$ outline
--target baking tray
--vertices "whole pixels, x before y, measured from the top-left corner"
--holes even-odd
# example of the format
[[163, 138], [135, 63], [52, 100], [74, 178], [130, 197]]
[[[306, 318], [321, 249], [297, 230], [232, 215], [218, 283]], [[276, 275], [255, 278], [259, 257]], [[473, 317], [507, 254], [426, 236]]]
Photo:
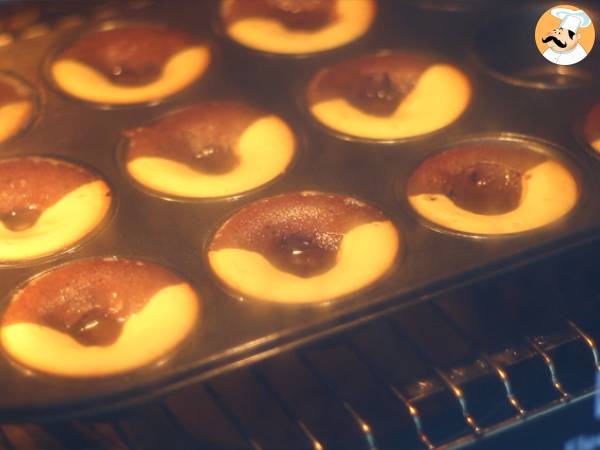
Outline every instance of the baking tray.
[[[595, 49], [575, 72], [559, 73], [537, 53], [532, 38], [536, 21], [551, 4], [516, 2], [512, 8], [478, 1], [401, 2], [380, 0], [377, 19], [372, 30], [361, 40], [347, 47], [311, 57], [280, 57], [246, 50], [224, 38], [215, 22], [214, 2], [181, 1], [112, 3], [96, 14], [91, 6], [66, 1], [65, 10], [76, 10], [82, 27], [58, 29], [65, 11], [39, 19], [46, 24], [35, 33], [24, 32], [0, 48], [0, 71], [15, 73], [37, 89], [40, 110], [34, 122], [22, 135], [0, 145], [0, 157], [31, 154], [50, 154], [81, 161], [101, 173], [112, 186], [116, 210], [111, 220], [91, 239], [62, 256], [17, 267], [0, 268], [0, 313], [4, 310], [14, 289], [32, 276], [64, 262], [84, 257], [117, 255], [150, 260], [168, 266], [189, 280], [203, 297], [204, 318], [183, 346], [164, 364], [113, 377], [94, 379], [67, 379], [24, 372], [0, 354], [0, 420], [37, 420], [100, 413], [145, 399], [300, 344], [385, 312], [431, 298], [435, 294], [600, 238], [600, 163], [581, 140], [578, 125], [594, 100], [600, 98], [600, 49]], [[210, 272], [203, 254], [211, 234], [228, 216], [252, 200], [284, 192], [309, 189], [349, 194], [381, 208], [402, 232], [403, 252], [390, 275], [365, 292], [326, 306], [292, 306], [256, 301], [241, 301], [227, 294]], [[287, 174], [264, 187], [234, 198], [198, 201], [169, 201], [146, 193], [125, 177], [121, 165], [122, 130], [146, 124], [171, 111], [200, 99], [238, 99], [279, 114], [292, 126], [301, 144], [296, 162]], [[540, 230], [504, 237], [478, 239], [434, 230], [410, 213], [403, 196], [405, 179], [424, 157], [458, 141], [483, 138], [533, 141], [572, 165], [579, 174], [583, 197], [575, 211], [563, 220]], [[473, 100], [463, 116], [455, 123], [437, 133], [399, 143], [381, 144], [337, 137], [311, 121], [298, 98], [309, 76], [324, 64], [352, 54], [379, 49], [403, 49], [437, 55], [462, 67], [473, 82]], [[153, 106], [99, 108], [67, 98], [48, 83], [44, 67], [50, 54], [77, 34], [98, 25], [89, 21], [93, 16], [121, 20], [147, 20], [173, 26], [212, 41], [217, 56], [207, 76], [177, 96]], [[531, 57], [516, 57], [502, 50], [491, 30], [503, 23], [514, 23], [514, 33], [502, 33], [502, 39], [525, 39], [520, 49]], [[550, 73], [540, 82], [518, 79], [524, 62]], [[588, 4], [582, 4], [600, 25], [600, 18]], [[499, 59], [489, 59], [493, 50]]]

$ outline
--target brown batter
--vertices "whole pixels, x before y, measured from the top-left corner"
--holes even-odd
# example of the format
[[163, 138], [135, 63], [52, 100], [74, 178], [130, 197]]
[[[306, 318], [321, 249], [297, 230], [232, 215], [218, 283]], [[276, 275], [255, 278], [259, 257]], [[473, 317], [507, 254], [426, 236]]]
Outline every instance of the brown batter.
[[258, 252], [264, 256], [274, 265], [282, 270], [304, 277], [309, 277], [325, 272], [335, 265], [336, 256], [344, 234], [356, 226], [369, 222], [385, 220], [383, 214], [373, 207], [341, 195], [331, 194], [296, 192], [277, 196], [258, 201], [247, 206], [230, 218], [217, 232], [211, 244], [210, 250], [218, 250], [226, 248], [236, 248]]
[[4, 82], [0, 78], [0, 106], [19, 101], [26, 99], [16, 91], [18, 90], [12, 84]]
[[127, 156], [129, 161], [142, 156], [155, 156], [179, 161], [194, 169], [210, 173], [227, 173], [237, 166], [239, 162], [234, 150], [241, 135], [252, 123], [265, 114], [248, 106], [232, 102], [205, 102], [170, 115], [150, 127], [144, 127], [125, 131], [124, 135], [130, 139]]
[[499, 144], [477, 144], [464, 147], [452, 148], [429, 158], [422, 163], [409, 179], [407, 191], [409, 196], [424, 194], [444, 194], [458, 206], [473, 213], [494, 215], [506, 213], [517, 208], [522, 197], [522, 175], [530, 169], [549, 158], [525, 148]]
[[344, 60], [325, 69], [318, 74], [310, 84], [307, 93], [309, 104], [315, 104], [321, 101], [337, 98], [344, 98], [354, 106], [370, 114], [384, 116], [389, 116], [395, 111], [405, 96], [409, 94], [415, 86], [420, 76], [432, 63], [425, 58], [410, 54], [392, 53], [394, 54], [380, 54], [361, 56]]
[[124, 85], [143, 85], [158, 79], [166, 62], [179, 51], [194, 45], [193, 39], [187, 34], [177, 31], [156, 27], [137, 25], [93, 32], [83, 37], [72, 46], [64, 51], [58, 58], [74, 59], [91, 66], [109, 78], [112, 82]]

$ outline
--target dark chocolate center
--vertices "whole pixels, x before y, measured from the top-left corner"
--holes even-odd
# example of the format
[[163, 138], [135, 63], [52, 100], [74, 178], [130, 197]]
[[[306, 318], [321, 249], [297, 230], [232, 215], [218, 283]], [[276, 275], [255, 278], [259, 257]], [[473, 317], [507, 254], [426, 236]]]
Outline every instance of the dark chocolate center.
[[230, 171], [240, 162], [233, 151], [232, 146], [224, 142], [218, 142], [221, 140], [225, 141], [228, 139], [218, 139], [218, 135], [211, 139], [210, 134], [208, 136], [189, 130], [184, 130], [180, 132], [165, 138], [164, 146], [166, 151], [174, 147], [176, 147], [185, 154], [189, 155], [188, 164], [193, 168], [206, 172], [217, 174], [222, 174]]
[[15, 88], [11, 85], [4, 82], [0, 80], [0, 105], [4, 105], [18, 100], [20, 96], [18, 94]]
[[333, 242], [334, 245], [327, 245], [320, 241], [317, 236], [313, 236], [302, 234], [286, 234], [276, 239], [267, 256], [270, 262], [280, 269], [302, 277], [311, 277], [325, 272], [335, 266], [337, 253], [341, 236], [328, 236], [328, 240]]
[[267, 4], [271, 7], [274, 14], [288, 26], [292, 28], [316, 28], [324, 26], [331, 21], [334, 11], [335, 0], [266, 0]]
[[369, 113], [377, 115], [386, 116], [391, 115], [397, 108], [403, 97], [414, 87], [414, 83], [408, 82], [401, 86], [394, 83], [387, 72], [381, 73], [372, 73], [362, 75], [358, 81], [355, 92], [349, 94], [348, 100], [357, 107]]
[[107, 61], [99, 68], [115, 83], [132, 86], [149, 83], [157, 79], [161, 75], [162, 67], [159, 63], [147, 64], [137, 64], [131, 60], [118, 60], [116, 61]]
[[89, 311], [85, 314], [66, 331], [80, 343], [87, 346], [97, 345], [98, 346], [106, 346], [114, 343], [120, 335], [123, 327], [124, 320], [116, 317], [100, 309], [96, 308]]
[[236, 166], [238, 162], [237, 158], [229, 146], [215, 145], [209, 145], [211, 144], [194, 149], [192, 154], [193, 158], [191, 165], [195, 168], [211, 173], [218, 173], [220, 174], [229, 172]]
[[30, 228], [36, 223], [39, 218], [41, 212], [37, 207], [31, 206], [27, 208], [14, 209], [0, 216], [0, 221], [2, 221], [5, 227], [14, 232], [22, 231]]
[[520, 202], [522, 191], [521, 173], [499, 163], [485, 162], [480, 162], [465, 168], [455, 176], [447, 178], [444, 184], [444, 194], [451, 198], [457, 206], [479, 214], [502, 214], [516, 209]]

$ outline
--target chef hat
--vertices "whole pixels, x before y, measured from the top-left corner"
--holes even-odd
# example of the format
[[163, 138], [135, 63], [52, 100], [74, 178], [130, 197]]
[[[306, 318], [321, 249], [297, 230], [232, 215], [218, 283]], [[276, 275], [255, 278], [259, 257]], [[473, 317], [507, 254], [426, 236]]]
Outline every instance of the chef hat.
[[591, 23], [591, 18], [582, 10], [573, 10], [566, 8], [555, 8], [551, 10], [551, 14], [555, 17], [561, 19], [560, 27], [571, 31], [576, 33], [580, 27], [588, 27]]

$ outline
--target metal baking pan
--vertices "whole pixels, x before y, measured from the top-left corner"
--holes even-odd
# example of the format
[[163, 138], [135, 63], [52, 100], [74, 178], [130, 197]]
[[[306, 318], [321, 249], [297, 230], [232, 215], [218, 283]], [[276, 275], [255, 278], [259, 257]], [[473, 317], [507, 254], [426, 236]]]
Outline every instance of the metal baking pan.
[[[600, 49], [596, 49], [574, 71], [546, 76], [538, 83], [531, 75], [538, 68], [554, 71], [535, 50], [532, 31], [541, 13], [553, 5], [517, 2], [510, 8], [485, 5], [481, 1], [398, 2], [379, 0], [378, 18], [369, 34], [355, 44], [317, 56], [286, 58], [246, 50], [225, 39], [215, 23], [213, 3], [179, 0], [131, 6], [134, 2], [113, 4], [103, 18], [159, 22], [211, 40], [217, 56], [207, 75], [184, 92], [156, 105], [102, 109], [70, 99], [56, 91], [45, 75], [45, 64], [54, 51], [70, 39], [93, 26], [91, 9], [73, 2], [66, 8], [83, 9], [81, 27], [61, 29], [56, 15], [49, 17], [39, 33], [24, 33], [0, 48], [0, 71], [16, 74], [34, 87], [40, 100], [36, 120], [23, 134], [0, 145], [0, 157], [30, 154], [52, 154], [83, 162], [102, 174], [113, 188], [116, 209], [113, 218], [93, 237], [66, 254], [27, 265], [0, 268], [0, 313], [4, 310], [14, 289], [36, 274], [67, 261], [84, 257], [118, 255], [152, 260], [174, 269], [193, 284], [203, 298], [204, 312], [201, 324], [172, 358], [159, 367], [148, 367], [128, 374], [98, 379], [66, 379], [25, 372], [0, 355], [0, 420], [27, 420], [97, 413], [157, 395], [191, 382], [291, 347], [364, 320], [387, 309], [426, 300], [435, 293], [481, 279], [600, 237], [600, 163], [580, 140], [579, 123], [594, 99], [600, 99]], [[336, 192], [357, 197], [381, 208], [400, 230], [404, 251], [390, 275], [368, 290], [327, 306], [290, 306], [257, 301], [241, 301], [229, 295], [212, 276], [203, 254], [211, 234], [227, 217], [247, 203], [273, 194], [306, 189]], [[199, 201], [169, 201], [147, 193], [124, 176], [120, 159], [123, 130], [151, 122], [173, 110], [201, 99], [238, 99], [281, 115], [293, 128], [301, 144], [295, 164], [286, 174], [264, 187], [234, 198]], [[506, 237], [476, 239], [430, 228], [408, 211], [403, 192], [405, 179], [424, 157], [455, 142], [489, 137], [532, 142], [572, 165], [579, 177], [582, 194], [579, 205], [567, 218], [540, 230]], [[462, 68], [472, 80], [473, 94], [470, 106], [457, 122], [434, 134], [394, 144], [371, 143], [358, 140], [344, 140], [313, 123], [302, 108], [299, 96], [308, 78], [319, 67], [348, 55], [383, 49], [402, 49], [439, 55]], [[520, 49], [532, 57], [514, 57], [512, 40], [527, 37]], [[513, 32], [491, 33], [495, 26], [512, 22]], [[495, 39], [506, 39], [507, 45], [499, 45]], [[523, 61], [531, 61], [531, 67], [523, 67]]]

